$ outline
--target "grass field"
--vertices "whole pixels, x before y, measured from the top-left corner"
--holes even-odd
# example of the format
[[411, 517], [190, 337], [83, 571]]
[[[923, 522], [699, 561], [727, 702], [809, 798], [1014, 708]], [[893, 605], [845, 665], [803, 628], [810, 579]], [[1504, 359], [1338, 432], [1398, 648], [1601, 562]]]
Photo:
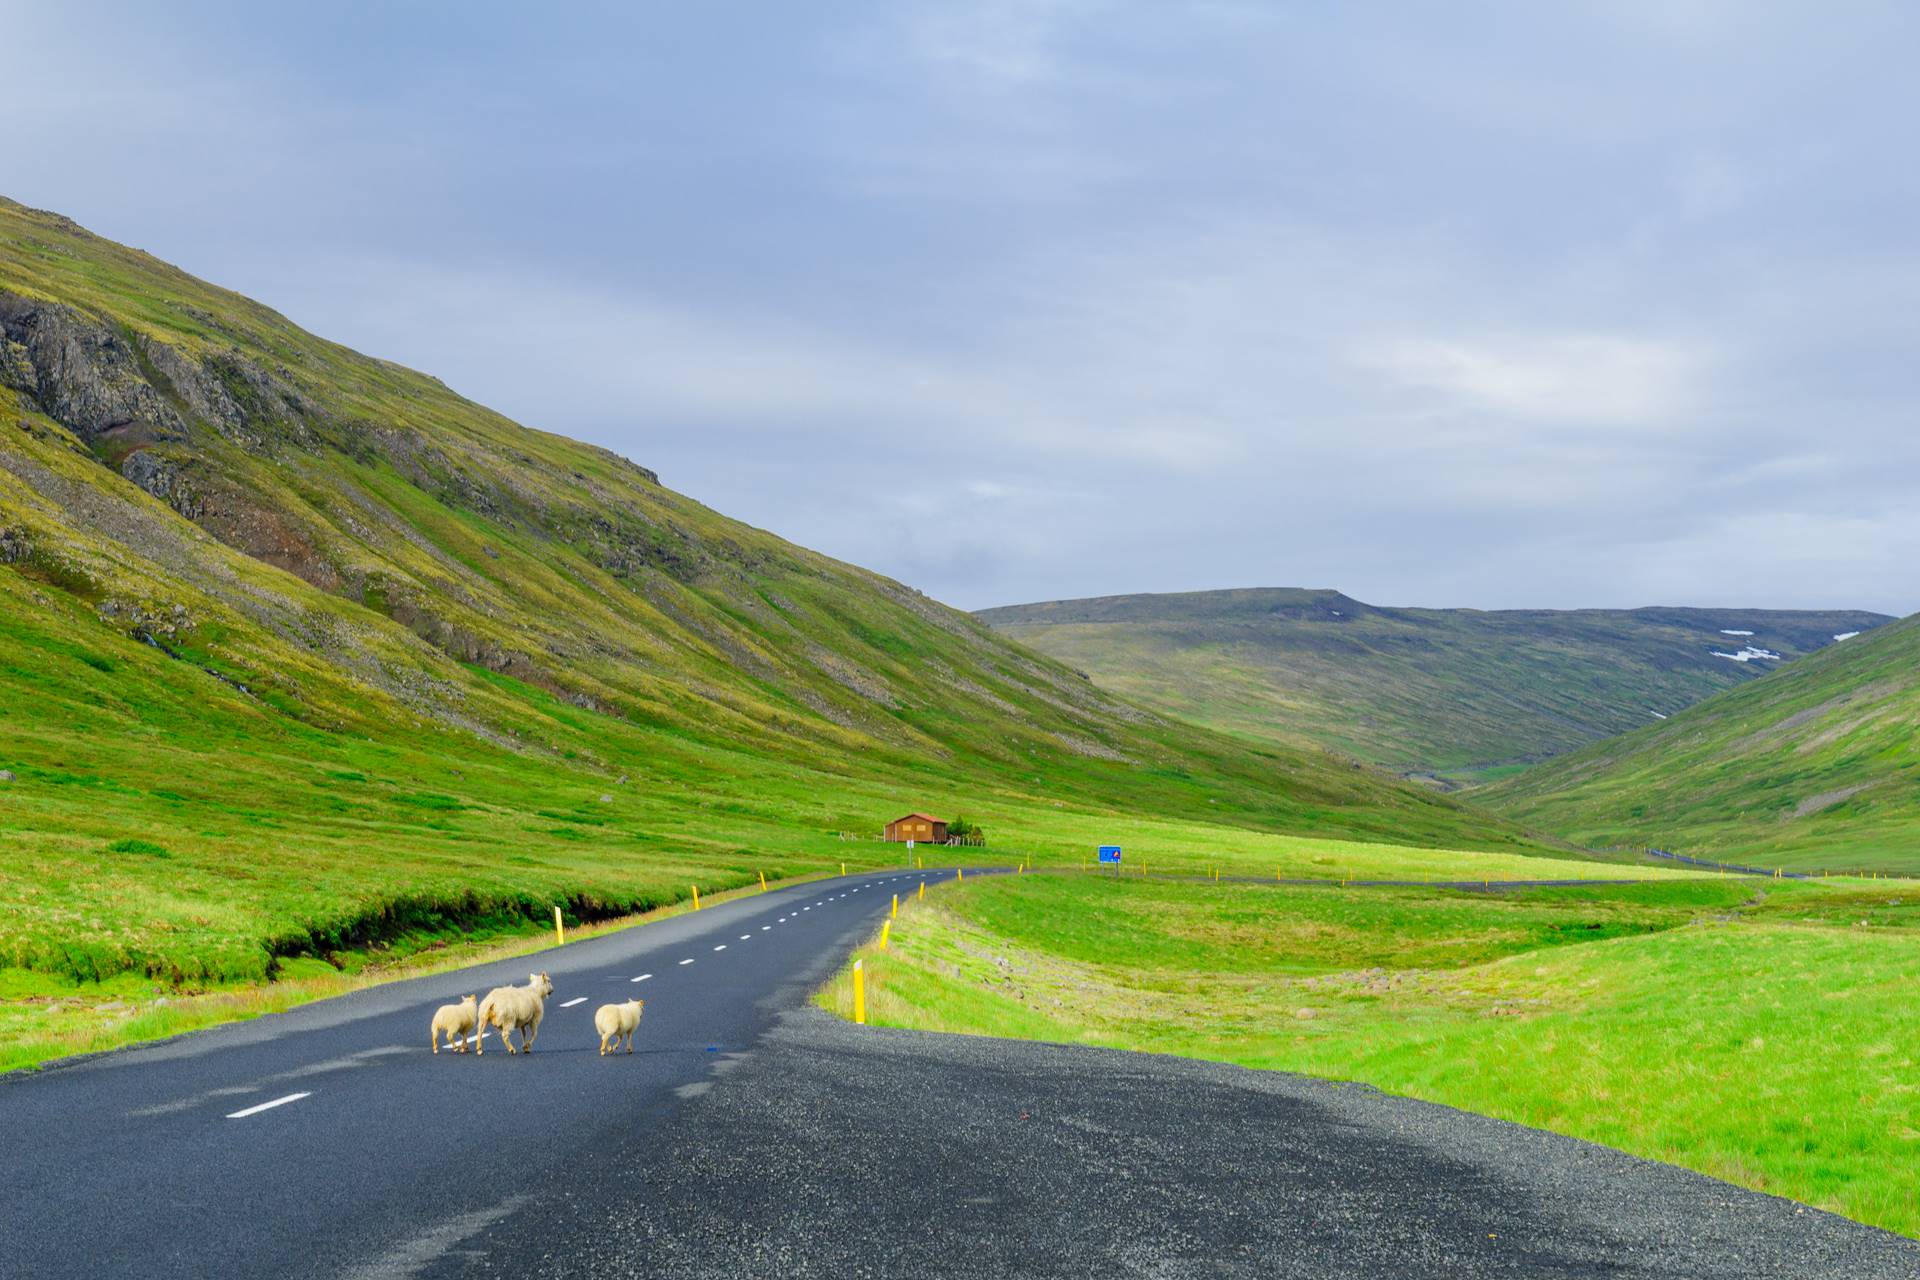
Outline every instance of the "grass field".
[[[1173, 1053], [1339, 1078], [1577, 1136], [1798, 1200], [1910, 1235], [1920, 1235], [1920, 1044], [1909, 1011], [1920, 973], [1920, 886], [1905, 882], [1672, 879], [1650, 884], [1495, 893], [1140, 882], [1074, 874], [991, 878], [942, 889], [904, 907], [886, 954], [864, 947], [869, 1021], [898, 1026], [1054, 1040]], [[851, 993], [845, 973], [820, 994], [825, 1006], [847, 1014]]]

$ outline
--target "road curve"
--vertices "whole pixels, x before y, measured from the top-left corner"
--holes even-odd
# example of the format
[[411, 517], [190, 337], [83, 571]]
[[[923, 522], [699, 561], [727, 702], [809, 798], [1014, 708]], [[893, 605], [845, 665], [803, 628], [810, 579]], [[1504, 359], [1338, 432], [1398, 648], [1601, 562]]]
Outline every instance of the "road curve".
[[[1799, 1206], [1557, 1136], [1338, 1084], [1147, 1055], [849, 1027], [805, 1006], [805, 995], [924, 873], [880, 872], [774, 891], [512, 962], [384, 986], [269, 1018], [0, 1080], [8, 1155], [0, 1165], [0, 1275], [284, 1277], [665, 1276], [1920, 1276], [1920, 1245]], [[532, 970], [548, 970], [557, 990], [531, 1057], [428, 1055], [426, 1027], [434, 1006]], [[591, 1010], [638, 992], [649, 1000], [635, 1056], [599, 1059]]]

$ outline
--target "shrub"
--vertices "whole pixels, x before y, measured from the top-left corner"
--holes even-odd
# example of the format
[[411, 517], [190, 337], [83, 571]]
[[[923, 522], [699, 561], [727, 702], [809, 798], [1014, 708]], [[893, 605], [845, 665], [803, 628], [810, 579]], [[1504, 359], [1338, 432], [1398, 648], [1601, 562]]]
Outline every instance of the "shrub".
[[147, 840], [135, 838], [122, 838], [107, 845], [107, 852], [145, 855], [162, 858], [171, 858], [171, 853], [162, 846]]

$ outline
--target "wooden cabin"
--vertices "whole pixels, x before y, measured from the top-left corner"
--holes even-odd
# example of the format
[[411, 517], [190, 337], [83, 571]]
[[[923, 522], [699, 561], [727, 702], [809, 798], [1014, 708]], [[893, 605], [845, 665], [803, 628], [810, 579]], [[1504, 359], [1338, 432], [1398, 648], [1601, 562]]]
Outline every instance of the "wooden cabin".
[[915, 812], [896, 819], [886, 824], [884, 839], [888, 842], [912, 841], [939, 844], [947, 840], [947, 823], [928, 814]]

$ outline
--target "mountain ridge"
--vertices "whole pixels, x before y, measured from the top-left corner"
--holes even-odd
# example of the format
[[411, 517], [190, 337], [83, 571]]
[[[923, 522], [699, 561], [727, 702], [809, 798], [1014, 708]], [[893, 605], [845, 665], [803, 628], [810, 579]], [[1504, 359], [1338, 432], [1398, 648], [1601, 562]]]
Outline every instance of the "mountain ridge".
[[1257, 741], [1317, 744], [1411, 776], [1468, 783], [1531, 764], [1681, 709], [1774, 665], [1892, 621], [1874, 612], [1648, 607], [1631, 610], [1458, 610], [1375, 606], [1333, 589], [1247, 588], [1222, 591], [1111, 596], [987, 609], [975, 616], [1152, 707]]

